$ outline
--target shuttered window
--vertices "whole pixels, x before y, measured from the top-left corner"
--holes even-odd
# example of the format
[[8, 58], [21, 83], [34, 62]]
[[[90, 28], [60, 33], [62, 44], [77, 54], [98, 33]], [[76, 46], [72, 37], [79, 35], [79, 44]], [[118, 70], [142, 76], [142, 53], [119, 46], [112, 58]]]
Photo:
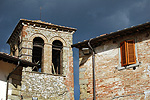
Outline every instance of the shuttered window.
[[135, 49], [135, 44], [134, 40], [126, 40], [128, 41], [124, 41], [120, 43], [121, 57], [121, 65], [124, 66], [132, 64], [135, 64], [136, 62]]
[[122, 66], [128, 65], [127, 64], [127, 56], [126, 52], [127, 54], [126, 49], [126, 42], [125, 41], [120, 44], [121, 56], [121, 62]]

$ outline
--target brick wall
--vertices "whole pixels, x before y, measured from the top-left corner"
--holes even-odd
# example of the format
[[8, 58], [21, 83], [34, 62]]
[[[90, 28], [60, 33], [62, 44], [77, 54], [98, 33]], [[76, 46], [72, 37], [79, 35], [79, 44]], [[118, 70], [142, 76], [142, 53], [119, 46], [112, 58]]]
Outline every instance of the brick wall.
[[[104, 42], [99, 46], [95, 48], [96, 53], [95, 58], [95, 74], [96, 80], [95, 78], [96, 84], [96, 96], [97, 100], [110, 100], [114, 99], [116, 100], [121, 99], [126, 100], [130, 99], [137, 100], [141, 100], [146, 99], [146, 100], [150, 99], [150, 30], [140, 32], [117, 38], [107, 41]], [[82, 51], [80, 49], [79, 54], [79, 61], [80, 65], [79, 70], [79, 74], [80, 94], [80, 99], [83, 100], [92, 100], [93, 96], [93, 87], [92, 66], [92, 56], [90, 55], [83, 55]], [[127, 40], [128, 39], [134, 39], [136, 42], [136, 47], [137, 59], [138, 63], [135, 69], [132, 67], [127, 69], [125, 68], [121, 70], [119, 70], [120, 64], [120, 50], [119, 48], [120, 44], [123, 40]]]

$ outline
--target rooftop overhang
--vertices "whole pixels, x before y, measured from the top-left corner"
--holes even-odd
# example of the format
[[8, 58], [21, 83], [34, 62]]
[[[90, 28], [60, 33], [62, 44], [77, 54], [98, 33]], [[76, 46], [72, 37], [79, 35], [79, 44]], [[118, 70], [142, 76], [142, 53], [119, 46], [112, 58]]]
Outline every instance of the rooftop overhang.
[[60, 31], [71, 32], [72, 34], [76, 31], [78, 30], [76, 28], [68, 27], [59, 25], [51, 24], [53, 23], [44, 22], [40, 20], [34, 20], [20, 19], [20, 20], [16, 26], [13, 32], [7, 41], [8, 44], [14, 40], [12, 39], [16, 39], [16, 36], [17, 38], [19, 34], [22, 29], [22, 26], [26, 24], [27, 25], [31, 25], [35, 27], [39, 27], [49, 29], [53, 29], [57, 31]]
[[13, 56], [10, 55], [2, 52], [0, 52], [0, 60], [4, 60], [2, 61], [10, 63], [17, 65], [18, 63], [18, 61], [20, 61], [20, 65], [18, 66], [26, 67], [31, 66], [29, 67], [37, 66], [37, 64], [30, 62], [26, 60], [21, 59], [17, 57]]
[[83, 42], [79, 42], [75, 44], [72, 45], [72, 47], [75, 47], [80, 49], [83, 48], [87, 48], [88, 46], [88, 42], [91, 41], [90, 42], [92, 46], [92, 47], [96, 47], [102, 44], [102, 42], [117, 38], [118, 37], [124, 36], [127, 35], [135, 34], [135, 33], [144, 31], [148, 29], [150, 29], [150, 22], [149, 22], [135, 26], [129, 27], [131, 28], [126, 28], [122, 30], [119, 30], [115, 32], [112, 32], [108, 34], [104, 34], [99, 36], [95, 38], [91, 38], [90, 40], [85, 40]]

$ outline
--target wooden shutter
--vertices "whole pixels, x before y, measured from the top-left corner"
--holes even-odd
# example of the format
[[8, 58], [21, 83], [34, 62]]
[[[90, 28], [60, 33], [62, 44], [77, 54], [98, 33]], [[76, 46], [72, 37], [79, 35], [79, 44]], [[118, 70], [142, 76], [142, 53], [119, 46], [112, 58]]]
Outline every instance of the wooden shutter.
[[126, 45], [126, 41], [122, 41], [124, 42], [120, 43], [120, 47], [121, 55], [121, 66], [123, 66], [127, 65], [127, 58]]
[[135, 49], [135, 44], [134, 40], [128, 40], [127, 43], [127, 50], [128, 62], [126, 63], [131, 64], [135, 64], [136, 62]]

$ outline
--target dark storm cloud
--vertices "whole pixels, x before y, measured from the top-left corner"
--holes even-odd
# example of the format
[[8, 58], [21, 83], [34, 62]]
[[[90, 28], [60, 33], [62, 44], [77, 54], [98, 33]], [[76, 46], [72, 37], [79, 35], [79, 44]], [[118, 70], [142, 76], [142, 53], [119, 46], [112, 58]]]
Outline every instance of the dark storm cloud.
[[[119, 29], [123, 29], [124, 27], [128, 27], [131, 25], [138, 24], [146, 21], [149, 20], [149, 15], [148, 11], [150, 7], [148, 6], [150, 2], [150, 1], [146, 0], [138, 1], [140, 0], [86, 0], [43, 0], [31, 0], [4, 0], [6, 1], [1, 1], [0, 6], [0, 10], [2, 14], [0, 16], [0, 22], [4, 24], [2, 26], [1, 24], [2, 29], [7, 28], [5, 27], [9, 25], [11, 26], [6, 29], [10, 28], [12, 30], [10, 31], [8, 31], [7, 35], [11, 33], [13, 28], [16, 24], [20, 18], [31, 19], [39, 19], [40, 17], [40, 5], [42, 8], [42, 20], [56, 24], [75, 27], [78, 29], [77, 33], [73, 36], [77, 36], [83, 35], [83, 37], [76, 39], [78, 40], [74, 42], [81, 41], [84, 39], [88, 39], [92, 37], [94, 37], [103, 33], [108, 33], [112, 31], [115, 31]], [[87, 36], [88, 33], [88, 38]]]
[[[133, 25], [144, 23], [148, 21], [150, 21], [150, 15], [149, 11], [150, 7], [150, 0], [0, 0], [0, 39], [0, 51], [6, 52], [9, 53], [9, 46], [5, 44], [8, 38], [12, 32], [20, 18], [28, 19], [33, 20], [39, 20], [40, 18], [40, 7], [42, 7], [42, 21], [44, 21], [60, 25], [69, 26], [70, 26], [74, 27], [78, 29], [76, 33], [74, 35], [74, 43], [77, 43], [79, 41], [83, 41], [84, 39], [88, 39], [93, 38], [100, 35], [101, 34], [107, 33], [132, 26]], [[78, 83], [78, 73], [77, 75], [78, 71], [78, 54], [77, 50], [74, 50], [74, 65], [76, 69], [73, 71], [75, 71], [75, 87], [78, 87], [74, 90], [79, 92], [78, 88], [79, 90]], [[75, 92], [77, 96], [79, 93]]]

